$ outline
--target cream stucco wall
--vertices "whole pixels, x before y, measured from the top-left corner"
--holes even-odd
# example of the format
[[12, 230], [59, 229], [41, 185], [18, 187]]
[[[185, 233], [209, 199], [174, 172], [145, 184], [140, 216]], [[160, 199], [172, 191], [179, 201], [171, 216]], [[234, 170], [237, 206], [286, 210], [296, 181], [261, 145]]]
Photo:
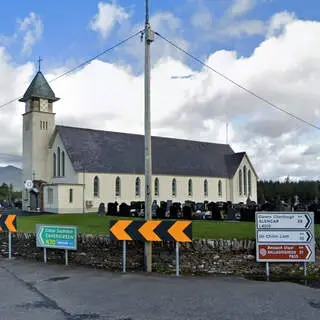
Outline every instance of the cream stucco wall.
[[[113, 202], [117, 201], [119, 204], [123, 202], [130, 204], [131, 201], [144, 201], [144, 175], [117, 174], [82, 173], [78, 173], [78, 183], [85, 185], [84, 195], [85, 193], [85, 201], [92, 201], [92, 208], [87, 208], [88, 211], [96, 211], [100, 203], [103, 202], [107, 205], [108, 202]], [[189, 200], [198, 202], [209, 201], [226, 201], [226, 197], [227, 179], [212, 178], [175, 176], [156, 175], [151, 178], [153, 182], [152, 187], [153, 200], [157, 200], [158, 204], [162, 201], [172, 200], [174, 202], [182, 202]], [[115, 191], [115, 185], [117, 176], [120, 176], [121, 186], [121, 191], [120, 196], [116, 196]], [[94, 179], [97, 175], [99, 179], [99, 195], [94, 197]], [[140, 196], [136, 196], [135, 190], [136, 178], [140, 177]], [[193, 192], [192, 197], [188, 195], [188, 179], [192, 179]], [[159, 196], [156, 196], [154, 187], [156, 177], [159, 181]], [[172, 196], [172, 179], [176, 178], [176, 196]], [[204, 181], [206, 178], [208, 182], [208, 196], [204, 196]], [[221, 180], [222, 186], [222, 195], [219, 197], [218, 190], [218, 181]]]
[[[23, 182], [27, 180], [41, 180], [48, 181], [50, 177], [50, 173], [48, 171], [48, 145], [54, 129], [55, 123], [55, 115], [52, 113], [34, 111], [23, 114], [23, 175]], [[26, 211], [29, 205], [29, 200], [27, 201], [23, 201], [23, 209]]]
[[[44, 194], [45, 204], [44, 211], [47, 212], [60, 213], [58, 214], [69, 213], [83, 213], [83, 186], [75, 184], [60, 184], [58, 185], [54, 184], [51, 185], [46, 185], [44, 188]], [[53, 203], [51, 204], [48, 203], [48, 190], [51, 188], [53, 191]], [[70, 191], [72, 192], [72, 196], [70, 196]]]
[[[61, 183], [76, 184], [77, 182], [77, 175], [74, 169], [73, 168], [72, 164], [63, 144], [59, 134], [57, 134], [51, 147], [49, 150], [49, 170], [51, 178], [51, 183]], [[60, 166], [61, 176], [58, 176], [54, 177], [53, 173], [53, 154], [55, 153], [57, 158], [58, 154], [58, 151], [57, 153], [58, 146], [60, 149], [60, 158], [61, 164]], [[65, 156], [65, 174], [66, 175], [62, 176], [62, 152], [64, 152]], [[57, 175], [58, 174], [58, 170], [56, 170]], [[58, 163], [58, 157], [57, 159], [57, 163]]]
[[[58, 194], [59, 190], [59, 186], [57, 185], [45, 185], [43, 191], [44, 206], [43, 211], [46, 212], [59, 213], [59, 196]], [[49, 197], [49, 192], [50, 188], [52, 191], [52, 200], [53, 200], [50, 204]]]
[[[232, 202], [235, 203], [243, 202], [246, 203], [248, 196], [249, 195], [251, 200], [257, 202], [257, 180], [258, 178], [255, 173], [247, 157], [245, 156], [242, 160], [239, 167], [236, 172], [232, 180], [232, 188], [233, 198]], [[247, 192], [245, 195], [244, 192], [244, 181], [243, 170], [244, 166], [246, 166], [247, 176], [247, 186], [248, 184], [248, 177], [249, 169], [251, 172], [251, 195], [247, 194], [249, 193], [249, 187], [247, 187]], [[239, 170], [241, 170], [242, 176], [242, 192], [240, 196], [239, 192]]]

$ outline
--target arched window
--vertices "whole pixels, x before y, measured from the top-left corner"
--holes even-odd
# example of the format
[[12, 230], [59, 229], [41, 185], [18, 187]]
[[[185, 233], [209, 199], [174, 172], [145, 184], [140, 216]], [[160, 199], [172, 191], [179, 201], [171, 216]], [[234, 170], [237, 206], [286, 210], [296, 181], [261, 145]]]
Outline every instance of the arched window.
[[218, 185], [218, 194], [221, 198], [222, 194], [222, 184], [221, 180], [219, 180]]
[[205, 178], [204, 183], [204, 196], [207, 197], [208, 195], [208, 182]]
[[94, 197], [99, 197], [99, 179], [97, 175], [94, 179]]
[[140, 184], [140, 178], [138, 177], [136, 178], [135, 189], [135, 194], [136, 196], [140, 196], [141, 195]]
[[188, 184], [188, 195], [191, 196], [192, 196], [192, 179], [189, 179]]
[[55, 178], [57, 173], [56, 170], [56, 164], [57, 166], [56, 161], [56, 153], [53, 153], [53, 175]]
[[155, 180], [154, 191], [155, 189], [155, 196], [159, 196], [159, 180], [157, 177]]
[[172, 181], [172, 196], [176, 196], [177, 193], [176, 190], [177, 192], [176, 187], [176, 180], [175, 177]]
[[252, 193], [251, 176], [251, 170], [248, 170], [248, 191], [250, 197]]
[[62, 176], [65, 176], [65, 153], [66, 152], [62, 151]]
[[242, 193], [242, 171], [240, 168], [239, 173], [239, 182], [238, 180], [239, 186], [239, 194], [241, 197]]
[[121, 192], [121, 184], [120, 177], [117, 177], [116, 179], [115, 188], [115, 192], [116, 196], [120, 196]]
[[245, 165], [243, 168], [243, 178], [244, 182], [243, 180], [244, 186], [244, 195], [247, 195], [247, 169]]
[[57, 170], [57, 176], [60, 177], [60, 170], [61, 160], [60, 155], [61, 157], [60, 153], [60, 149], [58, 146], [57, 151], [57, 163], [58, 161]]

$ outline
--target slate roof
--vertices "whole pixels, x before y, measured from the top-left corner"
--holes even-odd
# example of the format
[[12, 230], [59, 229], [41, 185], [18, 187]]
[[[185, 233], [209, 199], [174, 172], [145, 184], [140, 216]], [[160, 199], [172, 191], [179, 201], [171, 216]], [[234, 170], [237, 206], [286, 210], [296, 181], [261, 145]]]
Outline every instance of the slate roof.
[[[144, 174], [144, 136], [142, 135], [97, 130], [64, 126], [56, 126], [56, 130], [55, 134], [59, 134], [62, 141], [76, 172], [118, 173], [129, 174]], [[233, 177], [245, 153], [235, 153], [229, 145], [160, 137], [152, 137], [152, 175], [160, 174], [191, 176], [222, 177]], [[52, 144], [55, 136], [53, 135]]]
[[245, 152], [238, 152], [240, 153], [235, 153], [231, 155], [229, 155], [225, 157], [226, 165], [228, 169], [228, 172], [230, 177], [234, 175], [240, 164], [243, 158], [246, 154]]
[[41, 98], [45, 98], [52, 101], [56, 101], [60, 99], [55, 96], [55, 94], [51, 88], [43, 75], [41, 71], [38, 71], [31, 83], [27, 89], [24, 95], [19, 101], [24, 102], [28, 100], [33, 97]]

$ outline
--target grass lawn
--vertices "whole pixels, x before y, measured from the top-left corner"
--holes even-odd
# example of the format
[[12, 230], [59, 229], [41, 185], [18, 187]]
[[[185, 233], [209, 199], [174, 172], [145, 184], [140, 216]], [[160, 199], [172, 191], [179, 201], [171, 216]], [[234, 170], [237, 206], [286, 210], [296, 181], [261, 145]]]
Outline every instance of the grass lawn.
[[[80, 233], [99, 235], [109, 235], [109, 220], [126, 219], [131, 219], [126, 217], [115, 217], [107, 216], [101, 217], [96, 214], [68, 214], [64, 215], [50, 215], [27, 217], [22, 216], [17, 218], [18, 232], [36, 232], [36, 224], [46, 224], [69, 225], [73, 225], [78, 226]], [[193, 239], [230, 239], [234, 238], [243, 239], [255, 239], [255, 224], [250, 222], [229, 222], [207, 221], [193, 221]], [[315, 229], [316, 237], [320, 237], [320, 225], [315, 225]]]
[[[35, 232], [36, 228], [36, 224], [47, 224], [70, 225], [77, 225], [80, 233], [99, 235], [109, 235], [109, 221], [113, 219], [115, 220], [120, 219], [129, 219], [125, 217], [115, 217], [107, 216], [101, 217], [96, 214], [70, 214], [66, 215], [50, 215], [26, 217], [25, 216], [17, 217], [18, 232]], [[255, 238], [255, 227], [253, 223], [247, 222], [243, 222], [239, 223], [235, 222], [198, 221], [197, 221], [193, 221], [193, 239], [216, 239], [223, 238], [227, 239], [236, 238]]]

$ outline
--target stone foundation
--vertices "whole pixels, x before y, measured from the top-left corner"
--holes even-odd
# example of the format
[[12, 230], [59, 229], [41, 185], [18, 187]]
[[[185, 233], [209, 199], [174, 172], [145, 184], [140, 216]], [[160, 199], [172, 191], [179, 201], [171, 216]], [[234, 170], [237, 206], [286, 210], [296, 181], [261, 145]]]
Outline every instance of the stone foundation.
[[[244, 276], [265, 275], [265, 263], [256, 263], [254, 240], [224, 240], [195, 240], [191, 243], [181, 243], [179, 248], [180, 256], [180, 269], [182, 274], [207, 274]], [[78, 235], [78, 251], [69, 251], [69, 265], [79, 265], [97, 268], [102, 268], [111, 271], [122, 271], [122, 241], [112, 241], [106, 237]], [[18, 259], [29, 259], [43, 262], [43, 249], [36, 247], [36, 238], [34, 233], [13, 233], [12, 238], [12, 256]], [[175, 243], [159, 243], [153, 242], [153, 272], [175, 273]], [[144, 243], [127, 241], [127, 263], [126, 268], [128, 272], [139, 272], [144, 270]], [[270, 263], [271, 274], [303, 275], [303, 263], [286, 263], [282, 264]], [[51, 263], [64, 264], [64, 250], [47, 249], [47, 262]], [[308, 263], [308, 274], [320, 276], [320, 241], [317, 241], [316, 263]], [[8, 234], [0, 232], [0, 256], [8, 257]]]

